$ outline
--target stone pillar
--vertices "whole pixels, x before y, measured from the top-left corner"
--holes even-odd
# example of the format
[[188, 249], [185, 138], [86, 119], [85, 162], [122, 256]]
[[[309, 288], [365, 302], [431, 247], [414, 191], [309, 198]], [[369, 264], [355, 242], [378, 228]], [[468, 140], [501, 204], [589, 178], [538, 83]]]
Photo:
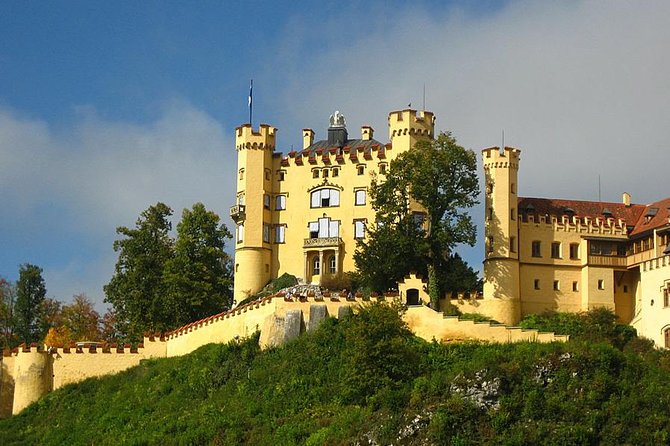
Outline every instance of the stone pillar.
[[307, 282], [307, 278], [309, 273], [308, 254], [308, 253], [306, 250], [304, 253], [304, 276], [303, 278], [305, 283]]
[[337, 274], [339, 271], [339, 248], [336, 248], [335, 251], [334, 255], [335, 257], [335, 273]]
[[320, 271], [319, 273], [320, 277], [323, 277], [324, 273], [324, 252], [323, 250], [319, 250], [319, 255]]

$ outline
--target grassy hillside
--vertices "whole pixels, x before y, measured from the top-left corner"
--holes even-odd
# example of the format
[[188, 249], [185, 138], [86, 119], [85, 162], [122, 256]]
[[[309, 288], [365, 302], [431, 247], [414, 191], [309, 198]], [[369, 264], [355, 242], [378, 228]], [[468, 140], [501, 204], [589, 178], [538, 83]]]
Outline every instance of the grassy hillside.
[[492, 345], [473, 343], [442, 345], [427, 343], [411, 335], [392, 308], [376, 304], [342, 321], [328, 320], [318, 329], [281, 348], [259, 352], [256, 338], [237, 344], [206, 346], [185, 357], [148, 361], [121, 374], [68, 386], [47, 396], [14, 418], [0, 422], [1, 444], [189, 444], [253, 445], [396, 444], [564, 444], [667, 444], [670, 440], [670, 357], [635, 338], [619, 349], [606, 342], [572, 341], [566, 344], [534, 344]]

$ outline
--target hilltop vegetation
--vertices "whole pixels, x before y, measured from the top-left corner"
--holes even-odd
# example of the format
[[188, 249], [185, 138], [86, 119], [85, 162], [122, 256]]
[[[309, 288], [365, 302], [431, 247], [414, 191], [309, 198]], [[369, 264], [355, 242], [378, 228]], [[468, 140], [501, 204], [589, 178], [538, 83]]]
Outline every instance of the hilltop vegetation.
[[343, 320], [327, 319], [319, 328], [280, 348], [260, 352], [255, 338], [226, 345], [208, 345], [187, 356], [147, 361], [118, 375], [86, 381], [49, 394], [17, 416], [0, 422], [0, 436], [5, 444], [192, 444], [307, 445], [370, 444], [459, 444], [664, 444], [670, 440], [670, 356], [634, 338], [616, 348], [606, 334], [589, 342], [578, 340], [562, 344], [498, 344], [464, 343], [445, 345], [424, 342], [410, 334], [394, 308], [376, 303]]

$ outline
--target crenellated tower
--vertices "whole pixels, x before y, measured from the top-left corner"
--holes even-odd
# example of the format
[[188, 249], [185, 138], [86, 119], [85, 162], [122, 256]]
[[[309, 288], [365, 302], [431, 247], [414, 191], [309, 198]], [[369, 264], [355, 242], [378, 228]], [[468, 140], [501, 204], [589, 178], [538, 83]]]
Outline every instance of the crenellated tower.
[[236, 128], [236, 148], [238, 161], [237, 182], [237, 204], [230, 209], [231, 218], [236, 222], [235, 239], [235, 267], [234, 299], [238, 302], [261, 289], [271, 278], [271, 252], [270, 237], [272, 214], [270, 199], [272, 192], [272, 158], [275, 145], [276, 128], [262, 123], [256, 132], [249, 123]]
[[394, 111], [390, 113], [388, 118], [389, 128], [389, 138], [392, 144], [393, 149], [398, 153], [408, 150], [414, 146], [418, 140], [434, 139], [435, 118], [432, 112], [426, 111], [418, 111], [411, 109], [407, 109], [400, 111]]
[[485, 180], [485, 249], [484, 274], [484, 298], [493, 298], [496, 303], [491, 309], [497, 314], [488, 314], [495, 319], [506, 324], [517, 324], [520, 319], [519, 281], [518, 212], [517, 183], [520, 155], [520, 150], [506, 146], [502, 151], [497, 147], [482, 149], [483, 164]]

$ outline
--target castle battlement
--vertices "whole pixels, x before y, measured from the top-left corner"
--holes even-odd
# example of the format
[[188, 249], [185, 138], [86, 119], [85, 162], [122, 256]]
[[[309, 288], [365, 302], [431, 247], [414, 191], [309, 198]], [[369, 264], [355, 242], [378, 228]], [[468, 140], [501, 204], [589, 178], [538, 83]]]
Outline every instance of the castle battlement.
[[251, 124], [245, 124], [236, 128], [236, 146], [237, 150], [247, 149], [266, 150], [273, 151], [275, 147], [276, 134], [277, 130], [276, 128], [266, 124], [261, 124], [256, 132], [254, 130]]
[[499, 147], [494, 146], [482, 150], [482, 157], [484, 169], [507, 168], [518, 170], [521, 150], [511, 147], [504, 147], [502, 152]]
[[434, 134], [434, 130], [435, 118], [433, 113], [428, 111], [419, 111], [411, 109], [406, 109], [399, 111], [394, 111], [389, 113], [388, 121], [389, 127], [389, 138], [392, 139], [396, 136], [403, 135], [417, 135], [429, 138], [433, 138]]
[[559, 217], [554, 215], [545, 215], [525, 214], [520, 221], [521, 227], [535, 226], [548, 231], [577, 233], [584, 234], [592, 234], [623, 237], [622, 239], [627, 237], [627, 225], [624, 219], [605, 218], [584, 216], [585, 217], [563, 215]]
[[348, 145], [341, 148], [336, 147], [328, 148], [319, 148], [314, 150], [304, 149], [300, 151], [290, 151], [287, 155], [281, 158], [280, 165], [285, 167], [293, 165], [300, 166], [306, 165], [315, 166], [333, 166], [344, 165], [348, 162], [351, 164], [361, 164], [370, 161], [379, 162], [387, 158], [387, 151], [391, 149], [391, 144], [373, 144], [367, 145], [352, 146]]

